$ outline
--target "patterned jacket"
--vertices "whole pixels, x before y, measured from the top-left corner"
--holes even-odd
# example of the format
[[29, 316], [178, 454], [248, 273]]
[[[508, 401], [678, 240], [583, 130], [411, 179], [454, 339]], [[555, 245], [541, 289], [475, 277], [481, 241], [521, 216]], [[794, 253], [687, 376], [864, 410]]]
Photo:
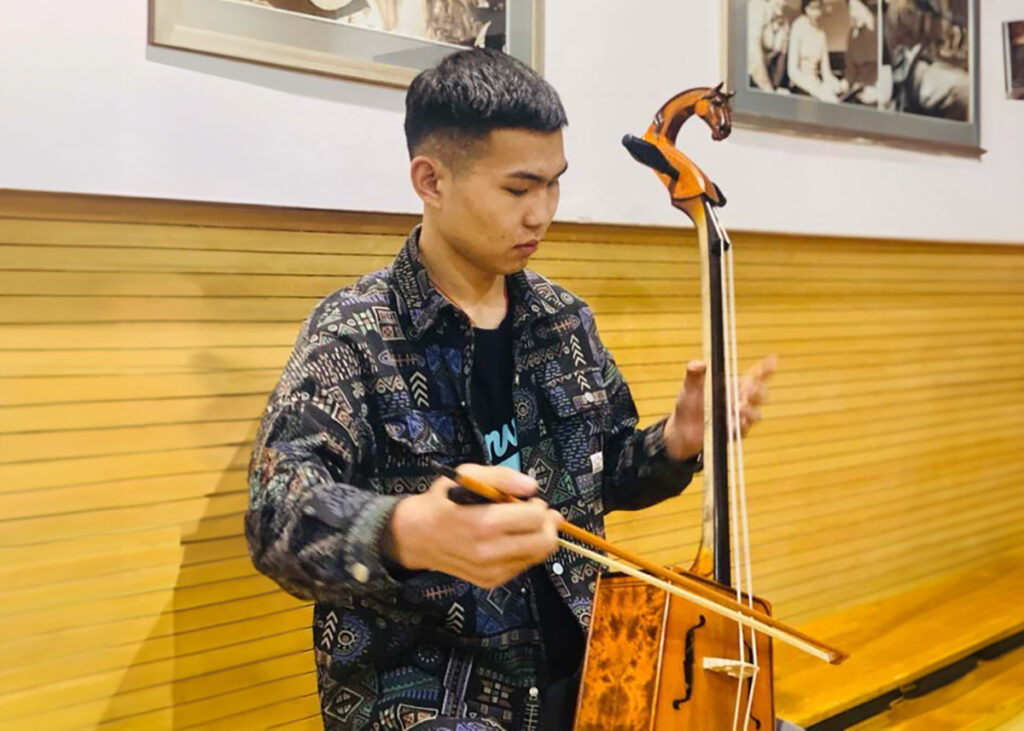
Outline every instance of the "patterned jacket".
[[[410, 572], [388, 563], [378, 549], [394, 505], [402, 496], [425, 491], [436, 476], [429, 463], [485, 462], [488, 452], [467, 404], [473, 349], [472, 323], [431, 285], [418, 255], [418, 227], [390, 266], [332, 294], [319, 303], [301, 329], [290, 360], [269, 400], [255, 443], [249, 474], [250, 504], [244, 525], [253, 564], [295, 596], [314, 601], [313, 638], [323, 720], [327, 729], [538, 729], [540, 716], [539, 670], [545, 663], [527, 574], [491, 591], [439, 572]], [[591, 310], [573, 294], [532, 272], [522, 271], [507, 278], [515, 344], [513, 401], [522, 469], [538, 479], [540, 495], [574, 524], [600, 535], [606, 511], [641, 509], [682, 492], [698, 462], [671, 460], [664, 451], [663, 421], [638, 431], [636, 407], [615, 363], [598, 338]], [[596, 566], [561, 548], [544, 563], [551, 581], [585, 630], [590, 620]]]

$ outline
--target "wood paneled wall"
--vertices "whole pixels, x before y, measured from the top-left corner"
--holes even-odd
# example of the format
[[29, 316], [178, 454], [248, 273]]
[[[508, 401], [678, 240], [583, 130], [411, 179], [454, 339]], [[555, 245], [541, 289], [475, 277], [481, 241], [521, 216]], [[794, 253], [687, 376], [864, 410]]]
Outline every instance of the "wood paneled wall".
[[[240, 533], [247, 498], [244, 473], [257, 420], [303, 318], [320, 296], [391, 260], [413, 218], [22, 193], [0, 192], [0, 726], [13, 729], [222, 727], [318, 727], [307, 608], [252, 571]], [[741, 361], [774, 351], [781, 360], [763, 422], [745, 445], [756, 588], [786, 621], [799, 623], [986, 560], [1024, 541], [1024, 247], [938, 244], [735, 234]], [[535, 268], [585, 297], [596, 310], [600, 330], [629, 381], [645, 424], [670, 408], [687, 360], [700, 355], [697, 254], [690, 233], [668, 230], [559, 225], [534, 259]], [[696, 548], [700, 481], [682, 496], [647, 512], [611, 516], [609, 535], [662, 562], [688, 563]]]

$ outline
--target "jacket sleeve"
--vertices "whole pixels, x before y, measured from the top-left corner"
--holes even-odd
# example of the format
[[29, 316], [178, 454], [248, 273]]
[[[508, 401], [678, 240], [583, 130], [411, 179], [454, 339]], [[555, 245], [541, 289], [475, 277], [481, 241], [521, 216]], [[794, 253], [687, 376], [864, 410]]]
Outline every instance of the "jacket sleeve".
[[341, 604], [354, 595], [373, 595], [377, 600], [393, 601], [400, 585], [389, 572], [380, 552], [381, 541], [399, 497], [377, 495], [365, 485], [363, 466], [372, 461], [373, 434], [366, 420], [365, 392], [356, 348], [331, 336], [311, 335], [307, 321], [282, 376], [269, 401], [256, 438], [249, 469], [249, 506], [244, 523], [249, 552], [255, 567], [298, 598]]
[[602, 496], [606, 512], [643, 509], [680, 494], [692, 479], [693, 474], [701, 469], [701, 455], [685, 460], [672, 459], [667, 452], [663, 434], [667, 416], [643, 429], [637, 429], [638, 415], [631, 393], [613, 358], [599, 339], [591, 317], [583, 317], [588, 324], [588, 334], [600, 368], [607, 396], [609, 413], [603, 451]]

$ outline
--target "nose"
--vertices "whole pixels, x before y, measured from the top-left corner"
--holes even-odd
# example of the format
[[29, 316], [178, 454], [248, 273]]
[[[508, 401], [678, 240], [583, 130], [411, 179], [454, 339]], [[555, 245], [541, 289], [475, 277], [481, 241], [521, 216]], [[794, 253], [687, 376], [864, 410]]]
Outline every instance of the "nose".
[[546, 227], [553, 217], [555, 208], [557, 204], [557, 193], [553, 193], [549, 188], [537, 195], [530, 196], [524, 214], [524, 225], [532, 231]]

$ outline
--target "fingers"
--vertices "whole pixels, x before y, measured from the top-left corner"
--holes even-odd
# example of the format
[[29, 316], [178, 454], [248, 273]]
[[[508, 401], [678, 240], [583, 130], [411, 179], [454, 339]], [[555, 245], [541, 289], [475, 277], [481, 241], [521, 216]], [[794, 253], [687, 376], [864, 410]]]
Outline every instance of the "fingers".
[[551, 555], [557, 549], [557, 527], [563, 517], [539, 499], [535, 498], [527, 502], [462, 508], [462, 517], [473, 523], [472, 536], [460, 552], [458, 573], [471, 582], [485, 588], [492, 588], [500, 585]]
[[392, 518], [392, 532], [396, 549], [395, 556], [403, 566], [438, 571], [462, 578], [485, 588], [498, 586], [550, 555], [557, 548], [557, 527], [564, 519], [539, 498], [525, 499], [536, 491], [538, 485], [534, 479], [508, 468], [493, 466], [465, 464], [458, 467], [459, 474], [524, 499], [503, 503], [464, 505], [448, 499], [448, 490], [457, 484], [448, 478], [438, 477], [425, 494], [410, 496], [399, 503]]
[[759, 405], [763, 403], [767, 397], [768, 391], [767, 386], [758, 382], [750, 382], [744, 381], [741, 385], [740, 391], [741, 409], [747, 405]]
[[448, 490], [458, 484], [447, 477], [439, 476], [431, 483], [427, 493], [433, 496], [441, 495], [447, 499]]
[[[543, 540], [537, 540], [535, 536], [522, 535], [505, 537], [498, 541], [483, 554], [484, 558], [494, 557], [487, 560], [476, 562], [470, 570], [479, 575], [471, 581], [487, 588], [492, 588], [505, 583], [529, 568], [540, 563], [554, 553], [557, 548], [557, 537], [554, 526], [557, 521], [553, 519], [547, 521]], [[549, 511], [560, 520], [561, 516], [553, 511]]]
[[[748, 390], [741, 394], [741, 401], [739, 411], [740, 430], [739, 435], [745, 437], [753, 425], [762, 419], [761, 409], [757, 408], [767, 396], [767, 387], [760, 386]], [[733, 438], [737, 436], [732, 411], [729, 415], [729, 433]]]
[[678, 410], [689, 412], [699, 409], [703, 403], [703, 394], [705, 375], [707, 369], [704, 361], [695, 360], [687, 362], [685, 376], [677, 396], [676, 405]]
[[557, 535], [549, 530], [546, 520], [544, 527], [537, 532], [500, 535], [490, 540], [479, 543], [470, 558], [477, 565], [496, 564], [518, 565], [521, 570], [543, 560], [557, 548]]
[[686, 363], [686, 373], [684, 381], [684, 387], [687, 387], [701, 390], [703, 386], [706, 369], [706, 365], [703, 361], [693, 360]]
[[[753, 365], [742, 378], [739, 387], [739, 429], [737, 430], [730, 411], [729, 420], [729, 433], [734, 437], [738, 435], [746, 435], [754, 423], [761, 419], [760, 405], [767, 399], [768, 391], [766, 382], [776, 370], [778, 360], [775, 355], [769, 355]], [[684, 381], [677, 398], [675, 416], [682, 414], [679, 418], [685, 422], [692, 422], [698, 430], [702, 428], [703, 422], [702, 412], [704, 383], [707, 367], [703, 361], [695, 360], [687, 363]], [[698, 442], [700, 434], [693, 440]], [[676, 423], [670, 418], [670, 425]]]
[[[745, 437], [753, 425], [761, 419], [761, 414], [759, 410], [755, 408], [745, 408], [740, 415], [740, 435]], [[736, 437], [735, 429], [730, 427], [730, 432], [733, 437]]]
[[747, 372], [742, 380], [740, 391], [741, 403], [744, 407], [748, 404], [756, 406], [762, 404], [767, 399], [768, 389], [766, 382], [775, 371], [777, 366], [777, 356], [769, 355], [751, 367]]
[[740, 411], [740, 422], [744, 435], [749, 427], [761, 420], [761, 411], [752, 407], [747, 407]]
[[[478, 542], [492, 541], [509, 535], [547, 537], [547, 543], [553, 543], [557, 533], [557, 525], [563, 520], [559, 513], [551, 509], [545, 501], [536, 497], [512, 502], [477, 505], [451, 505], [468, 531], [471, 540]], [[466, 463], [458, 467], [459, 473], [501, 490], [524, 498], [535, 492], [538, 486], [536, 480], [510, 468]], [[456, 483], [440, 477], [433, 485], [445, 491]]]
[[748, 371], [746, 375], [750, 378], [761, 381], [765, 381], [775, 372], [778, 363], [778, 359], [776, 355], [770, 354], [752, 366]]
[[475, 512], [467, 518], [474, 522], [474, 530], [479, 538], [483, 539], [506, 534], [536, 534], [544, 531], [549, 509], [544, 501], [538, 498], [534, 498], [526, 502], [498, 504], [472, 507]]
[[507, 467], [482, 465], [470, 463], [465, 463], [457, 467], [458, 472], [514, 496], [524, 498], [535, 494], [538, 486], [535, 479], [516, 470]]

